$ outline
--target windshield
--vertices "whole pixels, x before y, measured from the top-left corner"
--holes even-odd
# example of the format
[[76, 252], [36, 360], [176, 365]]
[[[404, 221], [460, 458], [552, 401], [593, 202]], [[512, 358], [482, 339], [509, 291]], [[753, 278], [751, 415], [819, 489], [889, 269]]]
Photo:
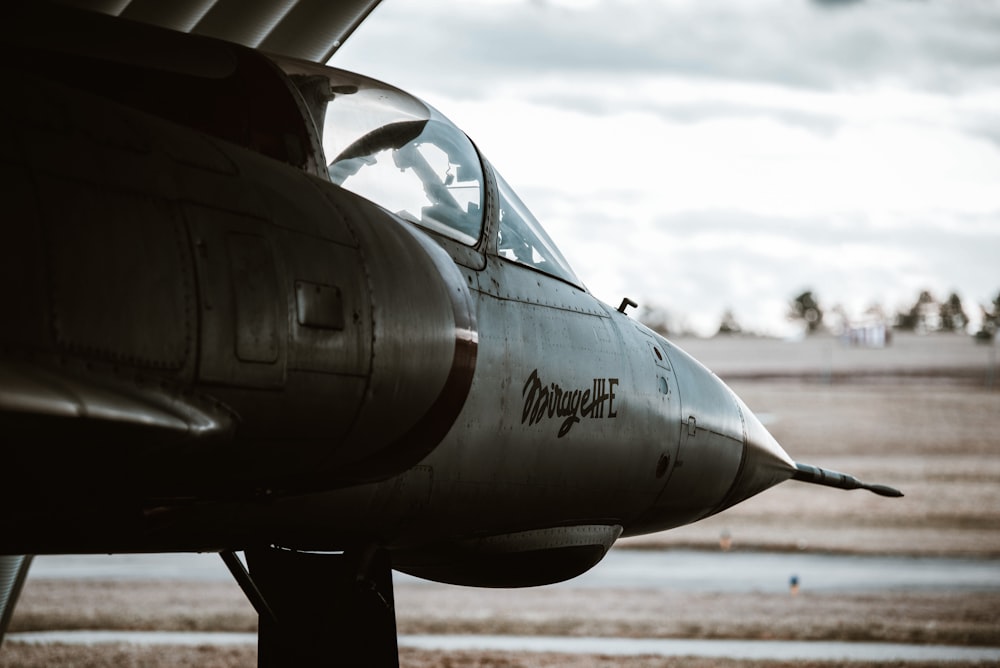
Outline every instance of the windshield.
[[497, 173], [497, 181], [500, 198], [500, 220], [498, 246], [498, 254], [504, 258], [533, 268], [557, 277], [574, 284], [581, 284], [555, 245], [535, 218], [502, 177]]

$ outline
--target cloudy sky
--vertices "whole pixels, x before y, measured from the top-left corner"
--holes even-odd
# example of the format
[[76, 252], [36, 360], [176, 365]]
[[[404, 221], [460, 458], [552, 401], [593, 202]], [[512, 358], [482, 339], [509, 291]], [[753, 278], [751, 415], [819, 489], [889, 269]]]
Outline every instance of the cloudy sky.
[[1000, 2], [968, 0], [462, 0], [385, 0], [330, 63], [388, 81], [425, 99], [466, 131], [533, 210], [593, 293], [616, 306], [623, 296], [668, 310], [679, 323], [703, 334], [713, 334], [727, 308], [745, 328], [788, 336], [797, 328], [785, 318], [790, 301], [803, 290], [813, 290], [826, 310], [838, 304], [857, 316], [875, 302], [891, 313], [910, 306], [923, 288], [942, 300], [957, 291], [972, 318], [1000, 291]]

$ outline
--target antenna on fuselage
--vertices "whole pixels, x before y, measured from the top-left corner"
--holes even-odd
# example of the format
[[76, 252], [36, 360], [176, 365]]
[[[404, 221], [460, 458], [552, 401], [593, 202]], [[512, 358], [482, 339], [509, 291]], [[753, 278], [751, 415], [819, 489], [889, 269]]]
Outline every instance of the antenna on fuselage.
[[627, 307], [631, 307], [635, 308], [639, 305], [634, 301], [626, 296], [622, 301], [620, 305], [617, 310], [621, 313], [625, 313]]

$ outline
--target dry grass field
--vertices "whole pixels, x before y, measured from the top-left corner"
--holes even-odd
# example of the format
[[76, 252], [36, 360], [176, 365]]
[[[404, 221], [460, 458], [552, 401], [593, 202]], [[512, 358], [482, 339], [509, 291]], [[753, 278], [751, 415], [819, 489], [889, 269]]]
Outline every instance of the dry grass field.
[[[527, 655], [521, 653], [493, 651], [479, 652], [458, 651], [449, 653], [402, 648], [400, 652], [400, 665], [404, 668], [623, 668], [763, 668], [837, 668], [841, 666], [858, 667], [858, 663], [745, 660], [683, 657], [673, 658], [646, 656], [622, 658], [613, 656], [546, 653]], [[5, 663], [0, 660], [0, 665], [39, 668], [61, 665], [83, 668], [224, 668], [256, 665], [256, 652], [254, 647], [222, 648], [179, 648], [135, 647], [124, 645], [102, 647], [41, 647], [19, 646], [15, 649], [18, 663]], [[919, 662], [880, 663], [880, 668], [972, 668], [983, 664]]]
[[[672, 658], [641, 656], [625, 658], [611, 656], [546, 653], [527, 655], [519, 653], [494, 651], [480, 652], [457, 651], [448, 653], [402, 648], [400, 652], [400, 665], [404, 668], [620, 668], [624, 666], [631, 668], [834, 668], [860, 665], [855, 663], [789, 661], [785, 662], [686, 657]], [[123, 644], [103, 647], [40, 647], [20, 646], [15, 649], [19, 663], [0, 663], [0, 665], [39, 668], [62, 665], [84, 668], [226, 668], [256, 665], [256, 650], [251, 647], [225, 648], [178, 648], [134, 647]], [[920, 662], [880, 663], [881, 668], [971, 668], [982, 664]]]
[[712, 547], [724, 530], [744, 549], [796, 550], [923, 555], [1000, 556], [1000, 381], [997, 377], [997, 345], [981, 345], [959, 335], [901, 336], [889, 348], [873, 349], [848, 346], [829, 336], [794, 343], [764, 339], [691, 339], [677, 342], [727, 381], [795, 460], [851, 473], [869, 482], [879, 482], [900, 488], [907, 495], [901, 499], [884, 499], [862, 491], [842, 492], [790, 481], [721, 514], [690, 526], [623, 543], [635, 547]]
[[[638, 549], [717, 548], [722, 531], [732, 535], [734, 550], [794, 550], [873, 554], [1000, 557], [1000, 391], [988, 387], [987, 352], [958, 337], [941, 343], [936, 355], [934, 340], [905, 339], [890, 351], [842, 349], [830, 342], [803, 342], [803, 348], [783, 348], [778, 342], [738, 343], [694, 342], [692, 352], [726, 379], [795, 459], [843, 471], [903, 489], [904, 499], [886, 499], [861, 491], [846, 492], [789, 482], [707, 521], [665, 533], [623, 540], [621, 547]], [[752, 593], [702, 593], [564, 589], [558, 592], [527, 590], [492, 592], [487, 600], [476, 590], [401, 584], [396, 591], [399, 633], [492, 633], [654, 637], [843, 640], [1000, 646], [1000, 592], [942, 591], [847, 594], [804, 592], [798, 597]], [[76, 629], [255, 630], [255, 616], [234, 583], [117, 583], [29, 580], [11, 630]], [[254, 666], [255, 648], [39, 647], [9, 643], [0, 652], [0, 666]], [[758, 668], [803, 664], [707, 659], [627, 658], [496, 652], [438, 652], [402, 649], [403, 666], [652, 666]], [[910, 668], [934, 665], [907, 663]]]
[[[1000, 646], [1000, 625], [995, 618], [1000, 606], [1000, 592], [938, 591], [857, 593], [804, 592], [795, 598], [784, 593], [736, 592], [691, 592], [632, 589], [480, 590], [457, 587], [404, 584], [396, 586], [397, 626], [401, 634], [471, 634], [640, 637], [657, 638], [788, 640], [835, 640], [987, 646]], [[256, 616], [236, 585], [228, 582], [186, 583], [139, 582], [126, 584], [95, 581], [36, 580], [25, 590], [12, 631], [73, 630], [135, 630], [256, 632]]]
[[906, 494], [902, 499], [886, 499], [861, 491], [846, 492], [789, 481], [713, 518], [668, 532], [623, 541], [634, 547], [713, 547], [724, 530], [743, 548], [924, 555], [999, 556], [1000, 552], [1000, 393], [962, 385], [898, 380], [875, 384], [827, 384], [790, 381], [733, 381], [733, 388], [755, 412], [769, 416], [769, 430], [796, 460], [850, 473], [870, 482], [879, 482], [899, 488]]

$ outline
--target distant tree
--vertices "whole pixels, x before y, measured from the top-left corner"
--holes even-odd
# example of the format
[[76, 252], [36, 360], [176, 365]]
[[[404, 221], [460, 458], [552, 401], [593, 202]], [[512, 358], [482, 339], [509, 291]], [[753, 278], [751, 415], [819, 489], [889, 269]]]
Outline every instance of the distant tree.
[[904, 331], [928, 332], [937, 328], [937, 319], [939, 315], [935, 300], [929, 291], [922, 290], [915, 304], [906, 312], [899, 312], [896, 317], [895, 328]]
[[671, 334], [672, 327], [670, 325], [671, 317], [667, 310], [656, 305], [643, 304], [639, 308], [637, 318], [641, 323], [663, 336], [667, 336]]
[[944, 331], [964, 333], [968, 326], [969, 320], [964, 310], [961, 300], [957, 294], [953, 292], [945, 302], [941, 303], [939, 309], [940, 325], [940, 329]]
[[788, 316], [792, 320], [800, 320], [804, 322], [807, 328], [807, 333], [812, 334], [822, 329], [823, 313], [817, 300], [811, 291], [805, 291], [793, 300]]
[[885, 310], [881, 304], [874, 302], [864, 310], [864, 315], [871, 320], [885, 324], [888, 320]]
[[737, 321], [731, 309], [727, 309], [723, 314], [717, 335], [727, 335], [738, 334], [742, 332], [742, 328]]
[[[830, 311], [835, 318], [835, 323], [833, 326], [834, 332], [846, 332], [850, 330], [851, 326], [851, 319], [844, 305], [837, 303]], [[830, 317], [827, 317], [827, 321], [830, 322]]]
[[980, 329], [976, 334], [976, 339], [984, 341], [992, 341], [997, 331], [1000, 331], [1000, 294], [999, 292], [993, 301], [989, 309], [983, 305], [979, 305], [982, 312], [982, 324]]

